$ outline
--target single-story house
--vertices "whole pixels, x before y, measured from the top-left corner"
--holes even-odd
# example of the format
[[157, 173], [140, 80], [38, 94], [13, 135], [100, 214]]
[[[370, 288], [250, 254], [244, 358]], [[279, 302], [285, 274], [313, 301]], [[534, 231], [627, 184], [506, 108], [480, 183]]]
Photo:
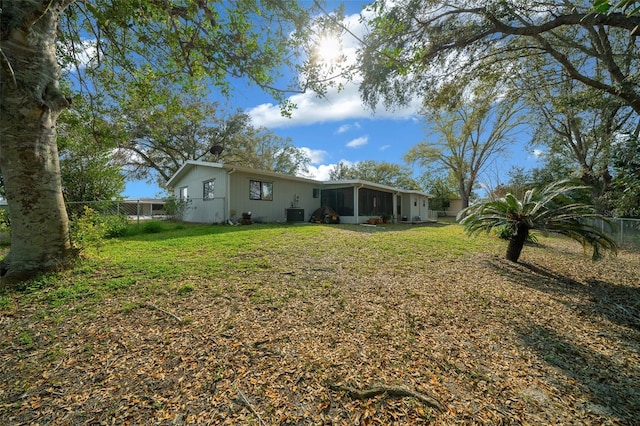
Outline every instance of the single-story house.
[[458, 214], [462, 209], [462, 199], [458, 197], [454, 198], [452, 198], [449, 205], [446, 209], [445, 212], [445, 216], [452, 217], [456, 217]]
[[188, 160], [168, 181], [167, 186], [177, 199], [188, 202], [182, 218], [185, 222], [208, 223], [221, 223], [240, 220], [243, 213], [251, 212], [252, 220], [258, 222], [298, 222], [309, 221], [313, 212], [322, 206], [329, 206], [339, 214], [341, 223], [363, 224], [372, 217], [393, 216], [399, 221], [419, 222], [433, 219], [433, 212], [429, 211], [429, 195], [418, 191], [410, 191], [360, 180], [322, 181], [226, 164]]
[[140, 217], [140, 216], [153, 218], [159, 216], [165, 216], [166, 214], [164, 203], [164, 200], [158, 199], [144, 198], [136, 199], [128, 198], [118, 202], [118, 211], [124, 213], [129, 216]]

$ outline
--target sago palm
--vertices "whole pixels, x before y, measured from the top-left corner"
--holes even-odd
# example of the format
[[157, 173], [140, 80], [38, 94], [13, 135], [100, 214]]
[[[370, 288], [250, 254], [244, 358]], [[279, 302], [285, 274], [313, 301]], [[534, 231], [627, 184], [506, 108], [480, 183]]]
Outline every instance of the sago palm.
[[579, 200], [580, 193], [586, 187], [570, 185], [566, 180], [549, 185], [541, 190], [533, 189], [526, 191], [521, 201], [509, 193], [503, 198], [472, 205], [460, 212], [458, 219], [470, 236], [483, 231], [489, 232], [495, 229], [506, 230], [509, 242], [505, 258], [517, 263], [529, 233], [533, 230], [564, 235], [579, 242], [585, 247], [590, 246], [593, 250], [593, 260], [601, 258], [603, 251], [608, 250], [616, 254], [617, 250], [616, 242], [596, 226], [596, 219], [607, 220], [602, 216], [596, 213], [593, 206]]

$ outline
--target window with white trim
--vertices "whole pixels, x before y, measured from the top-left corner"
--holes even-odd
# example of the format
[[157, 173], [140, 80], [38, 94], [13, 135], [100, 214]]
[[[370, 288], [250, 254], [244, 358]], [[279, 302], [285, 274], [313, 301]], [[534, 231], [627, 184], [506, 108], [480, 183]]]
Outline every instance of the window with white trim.
[[250, 180], [250, 191], [249, 195], [251, 200], [260, 200], [273, 201], [273, 183], [254, 180]]
[[213, 200], [215, 195], [215, 179], [211, 179], [213, 180], [204, 181], [203, 184], [203, 200]]
[[186, 186], [179, 188], [179, 199], [182, 200], [186, 200], [188, 197], [188, 187]]

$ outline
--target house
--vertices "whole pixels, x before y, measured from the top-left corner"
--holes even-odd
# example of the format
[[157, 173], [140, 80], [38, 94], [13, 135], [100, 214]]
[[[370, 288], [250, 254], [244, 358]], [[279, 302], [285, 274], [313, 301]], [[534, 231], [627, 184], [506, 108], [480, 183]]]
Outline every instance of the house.
[[160, 216], [161, 217], [166, 215], [164, 208], [164, 200], [158, 199], [145, 198], [135, 199], [128, 198], [118, 202], [117, 211], [133, 217], [146, 217], [151, 218]]
[[373, 216], [394, 216], [400, 220], [405, 217], [408, 222], [425, 221], [431, 219], [429, 208], [429, 195], [418, 191], [409, 191], [360, 180], [322, 181], [226, 164], [196, 161], [187, 161], [168, 181], [167, 186], [177, 199], [187, 202], [187, 206], [183, 214], [183, 221], [201, 223], [220, 223], [239, 220], [244, 213], [251, 212], [251, 219], [256, 222], [297, 222], [308, 221], [315, 210], [326, 205], [338, 212], [341, 223], [363, 223]]
[[451, 198], [449, 205], [446, 209], [445, 212], [445, 216], [450, 217], [457, 217], [458, 213], [463, 209], [462, 206], [462, 199], [458, 197], [454, 198]]

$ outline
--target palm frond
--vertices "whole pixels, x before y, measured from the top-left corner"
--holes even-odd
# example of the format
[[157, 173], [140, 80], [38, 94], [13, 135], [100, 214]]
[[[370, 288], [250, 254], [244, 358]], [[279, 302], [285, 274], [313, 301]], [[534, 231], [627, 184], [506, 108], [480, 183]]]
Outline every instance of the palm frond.
[[597, 219], [607, 221], [604, 217], [596, 213], [593, 205], [582, 202], [584, 192], [588, 187], [574, 184], [567, 180], [554, 183], [540, 190], [534, 189], [527, 190], [520, 201], [510, 192], [503, 198], [470, 206], [457, 216], [469, 235], [484, 231], [489, 232], [497, 228], [502, 235], [510, 235], [514, 238], [519, 229], [539, 230], [546, 234], [553, 233], [564, 235], [577, 241], [585, 247], [591, 247], [593, 251], [592, 258], [595, 260], [601, 258], [604, 251], [617, 252], [617, 244], [606, 233], [591, 223]]

